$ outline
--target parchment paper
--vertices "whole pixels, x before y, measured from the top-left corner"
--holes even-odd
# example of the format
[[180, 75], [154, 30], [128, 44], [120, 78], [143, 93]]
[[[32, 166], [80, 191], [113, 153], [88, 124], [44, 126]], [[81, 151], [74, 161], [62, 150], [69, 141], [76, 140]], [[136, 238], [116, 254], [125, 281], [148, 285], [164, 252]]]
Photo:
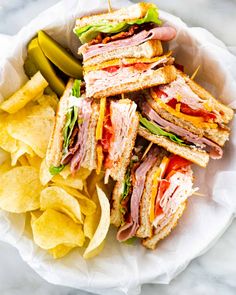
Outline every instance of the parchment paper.
[[[226, 144], [223, 160], [211, 161], [206, 170], [194, 167], [196, 179], [195, 185], [200, 187], [200, 192], [206, 195], [205, 197], [191, 197], [184, 215], [171, 235], [160, 244], [156, 251], [148, 251], [138, 244], [132, 246], [118, 243], [115, 239], [115, 230], [111, 229], [103, 252], [97, 257], [88, 261], [83, 260], [78, 249], [63, 259], [55, 260], [33, 243], [30, 231], [25, 224], [25, 215], [10, 214], [0, 210], [0, 239], [8, 242], [17, 248], [23, 259], [40, 275], [49, 282], [78, 288], [99, 294], [138, 294], [142, 283], [167, 283], [185, 268], [191, 260], [209, 249], [229, 225], [233, 218], [236, 210], [236, 188], [235, 184], [236, 174], [236, 123], [234, 119], [232, 126], [231, 140]], [[26, 54], [26, 45], [39, 29], [43, 29], [64, 46], [70, 47], [76, 55], [78, 41], [72, 32], [76, 16], [77, 17], [107, 9], [107, 1], [79, 0], [71, 0], [61, 2], [41, 14], [20, 31], [17, 35], [12, 37], [0, 35], [0, 99], [7, 97], [20, 87], [27, 80], [22, 67]], [[169, 48], [173, 50], [178, 62], [184, 65], [187, 73], [192, 74], [198, 65], [202, 66], [196, 79], [223, 102], [236, 108], [236, 101], [235, 97], [236, 89], [236, 58], [228, 52], [224, 44], [207, 31], [201, 28], [189, 28], [177, 17], [161, 11], [160, 15], [162, 19], [176, 28], [178, 32], [176, 39], [169, 44]], [[131, 5], [130, 1], [113, 1], [114, 8]], [[4, 153], [0, 153], [0, 159], [4, 158]]]

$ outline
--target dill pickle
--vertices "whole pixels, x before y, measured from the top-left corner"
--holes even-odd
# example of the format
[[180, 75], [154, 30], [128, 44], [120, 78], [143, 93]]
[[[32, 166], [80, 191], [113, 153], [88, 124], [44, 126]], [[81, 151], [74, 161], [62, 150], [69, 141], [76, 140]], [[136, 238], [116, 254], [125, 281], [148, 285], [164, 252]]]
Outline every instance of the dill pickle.
[[29, 78], [33, 77], [37, 72], [38, 70], [32, 59], [32, 57], [31, 59], [28, 55], [24, 63], [24, 69], [25, 73], [28, 77]]
[[35, 38], [31, 40], [31, 41], [28, 45], [28, 56], [29, 60], [31, 60], [35, 66], [42, 74], [48, 82], [50, 86], [58, 95], [58, 96], [62, 96], [63, 93], [65, 89], [65, 84], [62, 79], [57, 76], [55, 71], [51, 63], [46, 57], [40, 47], [38, 43], [38, 38]]
[[43, 52], [49, 60], [63, 72], [67, 75], [74, 78], [81, 79], [82, 77], [82, 67], [80, 63], [74, 56], [67, 52], [67, 50], [58, 43], [44, 32], [45, 31], [39, 31], [38, 34], [38, 41], [41, 48]]

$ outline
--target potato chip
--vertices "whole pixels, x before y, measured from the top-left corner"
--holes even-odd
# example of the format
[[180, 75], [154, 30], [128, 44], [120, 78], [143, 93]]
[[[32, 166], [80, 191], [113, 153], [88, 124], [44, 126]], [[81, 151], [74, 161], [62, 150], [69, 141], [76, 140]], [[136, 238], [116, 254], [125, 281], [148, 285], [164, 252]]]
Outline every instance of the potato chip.
[[75, 245], [81, 247], [83, 246], [85, 239], [82, 229], [81, 225], [75, 223], [72, 219], [65, 215], [52, 209], [46, 209], [41, 216], [32, 223], [32, 228], [34, 240], [36, 244], [40, 247], [44, 249], [49, 250], [56, 247], [61, 244], [68, 245]]
[[105, 238], [108, 232], [110, 224], [110, 204], [108, 199], [103, 191], [97, 186], [96, 187], [97, 193], [101, 209], [101, 217], [95, 233], [84, 253], [83, 256], [86, 259], [92, 258], [96, 255], [101, 252]]
[[33, 99], [38, 95], [47, 87], [48, 83], [45, 79], [41, 74], [42, 73], [38, 72], [31, 78], [32, 79], [27, 81], [25, 85], [16, 92], [9, 98], [3, 102], [0, 106], [0, 110], [1, 109], [9, 113], [15, 113], [24, 107], [27, 103]]
[[75, 177], [71, 175], [69, 175], [65, 180], [60, 174], [53, 176], [52, 181], [56, 184], [60, 186], [62, 186], [61, 185], [70, 187], [81, 190], [83, 189], [83, 180], [81, 178]]
[[85, 215], [91, 215], [95, 213], [97, 207], [95, 202], [90, 199], [77, 190], [72, 188], [63, 186], [63, 189], [68, 193], [73, 196], [77, 198], [80, 205], [81, 212]]
[[0, 208], [7, 211], [14, 213], [25, 213], [25, 212], [38, 209], [40, 206], [40, 193], [42, 189], [39, 179], [38, 173], [36, 169], [32, 167], [28, 166], [22, 166], [20, 167], [16, 167], [5, 173], [0, 177], [0, 181], [1, 185], [0, 188]]
[[4, 150], [11, 153], [16, 152], [17, 148], [17, 140], [11, 137], [7, 130], [7, 125], [8, 121], [7, 120], [8, 116], [4, 114], [1, 114], [0, 117], [0, 147]]
[[33, 223], [33, 222], [37, 220], [43, 213], [43, 212], [39, 210], [35, 210], [35, 211], [30, 212], [31, 218], [31, 227]]
[[54, 120], [54, 111], [50, 106], [46, 107], [38, 105], [29, 105], [9, 118], [9, 122], [7, 128], [8, 133], [14, 138], [22, 142], [31, 147], [34, 152], [40, 157], [42, 158], [45, 156], [47, 148], [50, 135], [52, 131]]
[[6, 160], [2, 163], [1, 162], [0, 169], [0, 176], [6, 172], [12, 169], [10, 158]]
[[57, 95], [54, 93], [50, 94], [52, 95], [41, 95], [41, 96], [37, 98], [37, 102], [41, 105], [44, 106], [48, 106], [52, 107], [55, 112], [56, 112], [59, 100], [58, 99]]
[[44, 158], [43, 161], [41, 163], [40, 167], [39, 176], [41, 184], [45, 186], [53, 177], [53, 175], [49, 172], [49, 168], [46, 163], [46, 161]]
[[91, 240], [94, 235], [95, 232], [99, 223], [101, 215], [101, 210], [97, 194], [96, 190], [93, 195], [91, 200], [96, 204], [96, 210], [93, 214], [85, 216], [84, 225], [84, 232], [85, 236], [89, 238]]
[[[74, 179], [77, 178], [82, 180], [86, 180], [91, 173], [91, 171], [85, 168], [81, 167], [75, 174], [73, 177]], [[63, 170], [59, 173], [64, 179], [67, 179], [69, 175], [70, 176], [71, 176], [71, 172], [70, 167], [68, 164], [67, 166], [65, 166]]]
[[25, 155], [23, 155], [18, 159], [18, 163], [19, 162], [21, 166], [30, 166], [27, 158]]
[[27, 160], [30, 166], [31, 166], [37, 169], [38, 170], [40, 170], [41, 165], [42, 161], [42, 160], [39, 156], [35, 155], [34, 156], [28, 155], [26, 155]]
[[54, 259], [58, 259], [63, 257], [67, 255], [70, 251], [76, 247], [76, 245], [66, 245], [63, 244], [59, 245], [54, 248], [48, 250], [48, 252], [52, 255]]
[[6, 161], [10, 159], [10, 153], [7, 152], [1, 148], [0, 149], [0, 165]]
[[79, 203], [76, 198], [69, 194], [64, 190], [61, 188], [56, 186], [52, 186], [52, 187], [45, 188], [41, 193], [40, 198], [40, 202], [41, 210], [52, 209], [59, 211], [69, 216], [74, 222], [79, 223], [83, 223], [83, 218], [81, 212]]
[[11, 153], [12, 162], [12, 166], [15, 166], [19, 158], [23, 155], [27, 154], [34, 155], [34, 153], [32, 149], [27, 145], [23, 142], [19, 141], [17, 141], [17, 149], [16, 151]]
[[96, 173], [96, 171], [93, 171], [90, 175], [87, 180], [88, 185], [89, 184], [87, 188], [88, 190], [89, 195], [92, 196], [93, 196], [96, 191], [96, 184], [102, 182], [103, 179], [105, 174], [103, 173], [105, 172], [102, 172], [99, 174]]

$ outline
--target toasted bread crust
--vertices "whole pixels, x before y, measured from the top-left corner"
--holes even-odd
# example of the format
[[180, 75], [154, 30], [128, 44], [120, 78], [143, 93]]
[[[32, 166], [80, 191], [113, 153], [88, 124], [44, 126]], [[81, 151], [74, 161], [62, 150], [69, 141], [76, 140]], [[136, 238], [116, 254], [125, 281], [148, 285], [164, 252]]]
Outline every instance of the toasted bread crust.
[[171, 232], [176, 226], [180, 217], [182, 216], [186, 207], [186, 202], [181, 204], [175, 213], [172, 217], [170, 221], [159, 233], [155, 235], [155, 234], [150, 238], [144, 239], [142, 242], [143, 246], [147, 247], [146, 248], [154, 250], [157, 246], [158, 242], [168, 236]]
[[151, 133], [145, 128], [141, 126], [139, 126], [138, 134], [148, 140], [164, 148], [168, 151], [172, 153], [180, 156], [202, 167], [206, 167], [209, 161], [209, 154], [204, 151], [199, 150], [191, 148], [192, 147], [182, 146], [174, 142], [163, 136], [161, 136], [155, 135]]
[[143, 193], [140, 202], [140, 207], [139, 212], [140, 218], [139, 223], [140, 225], [136, 233], [136, 236], [140, 238], [144, 238], [151, 237], [152, 235], [152, 225], [150, 221], [151, 196], [152, 192], [153, 184], [154, 181], [153, 176], [156, 172], [159, 167], [161, 162], [163, 158], [167, 153], [166, 151], [162, 149], [159, 155], [155, 164], [152, 168], [148, 173], [147, 176]]
[[121, 225], [122, 221], [122, 214], [120, 210], [120, 204], [121, 198], [124, 188], [124, 184], [123, 180], [121, 181], [117, 181], [114, 187], [112, 195], [111, 209], [110, 222], [112, 224], [118, 227]]
[[141, 18], [143, 18], [148, 10], [153, 4], [149, 3], [145, 3], [141, 2], [142, 3], [135, 4], [130, 6], [126, 8], [121, 8], [121, 9], [106, 13], [102, 13], [88, 16], [85, 16], [76, 20], [76, 27], [80, 28], [102, 20], [107, 20], [107, 21], [115, 23], [125, 21], [129, 21]]
[[[131, 82], [122, 84], [122, 83], [114, 87], [114, 86], [109, 87], [103, 90], [97, 92], [91, 91], [91, 89], [87, 86], [86, 90], [88, 98], [92, 96], [96, 98], [107, 97], [124, 93], [141, 90], [144, 89], [154, 86], [162, 84], [166, 84], [172, 82], [176, 77], [176, 70], [174, 66], [170, 65], [165, 66], [155, 70], [154, 69], [150, 75], [143, 75], [143, 80], [142, 77], [142, 73], [140, 76], [141, 79], [136, 80], [135, 82]], [[86, 80], [86, 75], [85, 78]]]
[[105, 52], [101, 54], [88, 59], [88, 60], [84, 61], [84, 67], [87, 67], [93, 65], [99, 64], [113, 59], [130, 58], [141, 58], [143, 57], [147, 58], [151, 58], [156, 56], [160, 56], [163, 54], [163, 50], [162, 45], [160, 40], [149, 40], [137, 46], [131, 46], [123, 48], [119, 48], [111, 51]]
[[68, 107], [68, 98], [70, 94], [71, 88], [73, 87], [74, 79], [70, 78], [68, 82], [65, 90], [59, 102], [57, 111], [56, 118], [53, 129], [53, 131], [50, 138], [46, 155], [46, 162], [48, 167], [52, 166], [56, 167], [60, 166], [62, 157], [63, 137], [63, 129], [65, 124], [66, 118], [66, 111]]

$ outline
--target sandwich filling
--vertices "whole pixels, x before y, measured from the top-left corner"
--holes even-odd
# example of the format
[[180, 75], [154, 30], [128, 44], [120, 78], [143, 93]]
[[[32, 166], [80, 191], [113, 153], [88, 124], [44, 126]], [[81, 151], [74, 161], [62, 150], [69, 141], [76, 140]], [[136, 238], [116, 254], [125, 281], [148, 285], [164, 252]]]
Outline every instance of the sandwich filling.
[[[190, 166], [191, 162], [177, 155], [173, 155], [169, 157], [163, 157], [162, 162], [152, 177], [153, 182], [152, 187], [152, 193], [150, 197], [149, 219], [153, 229], [153, 232], [157, 229], [166, 225], [178, 209], [181, 204], [185, 202], [188, 197], [192, 195], [195, 190], [192, 187], [192, 171]], [[125, 241], [133, 237], [136, 233], [140, 225], [140, 203], [146, 184], [148, 171], [157, 163], [160, 152], [157, 147], [152, 147], [145, 157], [143, 161], [134, 164], [132, 160], [126, 175], [125, 180], [124, 191], [122, 196], [120, 205], [123, 216], [123, 223], [117, 234], [117, 239], [120, 241]], [[138, 156], [136, 161], [139, 161]]]
[[115, 87], [123, 84], [135, 82], [146, 78], [152, 76], [153, 72], [164, 65], [169, 65], [173, 64], [174, 59], [167, 55], [152, 59], [147, 62], [143, 62], [136, 59], [132, 59], [133, 63], [127, 62], [127, 59], [122, 61], [118, 64], [110, 66], [106, 66], [100, 65], [98, 69], [92, 70], [88, 72], [85, 71], [85, 79], [87, 91], [89, 91], [89, 95], [91, 96], [95, 93], [101, 91], [110, 87]]

